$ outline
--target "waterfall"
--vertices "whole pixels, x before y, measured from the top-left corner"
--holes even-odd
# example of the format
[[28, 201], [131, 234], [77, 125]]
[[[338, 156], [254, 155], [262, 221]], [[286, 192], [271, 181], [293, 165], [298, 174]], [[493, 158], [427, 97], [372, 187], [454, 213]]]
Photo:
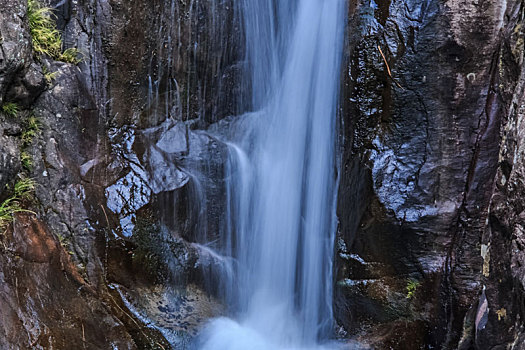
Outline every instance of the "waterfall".
[[239, 5], [243, 16], [252, 95], [251, 103], [255, 112], [239, 117], [238, 128], [230, 130], [230, 158], [226, 168], [228, 211], [222, 243], [224, 252], [236, 259], [236, 276], [233, 284], [226, 292], [232, 318], [214, 319], [201, 334], [201, 346], [203, 350], [290, 349], [316, 348], [330, 336], [332, 328], [332, 267], [335, 224], [336, 166], [336, 121], [340, 63], [345, 15], [345, 0], [241, 0]]

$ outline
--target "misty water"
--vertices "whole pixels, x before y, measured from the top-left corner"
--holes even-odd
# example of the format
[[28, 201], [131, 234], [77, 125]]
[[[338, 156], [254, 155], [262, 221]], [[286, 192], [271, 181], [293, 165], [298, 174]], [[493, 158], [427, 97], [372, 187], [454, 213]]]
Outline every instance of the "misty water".
[[330, 347], [327, 342], [333, 334], [332, 301], [332, 266], [336, 220], [335, 209], [337, 178], [336, 126], [339, 77], [345, 15], [344, 0], [242, 0], [240, 4], [246, 39], [246, 59], [249, 66], [253, 112], [243, 116], [222, 137], [229, 147], [229, 160], [226, 166], [227, 192], [227, 222], [222, 237], [222, 253], [235, 261], [233, 275], [223, 287], [231, 318], [212, 319], [200, 336], [200, 348], [206, 350], [309, 349]]

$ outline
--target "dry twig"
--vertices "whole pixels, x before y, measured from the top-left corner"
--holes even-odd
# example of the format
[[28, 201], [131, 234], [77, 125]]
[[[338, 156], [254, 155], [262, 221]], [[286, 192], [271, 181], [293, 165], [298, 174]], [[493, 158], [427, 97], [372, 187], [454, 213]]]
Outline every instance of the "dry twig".
[[379, 45], [377, 45], [377, 47], [382, 57], [387, 69], [388, 74], [390, 77], [398, 87], [404, 90], [404, 89], [393, 77], [389, 66], [385, 56], [382, 51]]

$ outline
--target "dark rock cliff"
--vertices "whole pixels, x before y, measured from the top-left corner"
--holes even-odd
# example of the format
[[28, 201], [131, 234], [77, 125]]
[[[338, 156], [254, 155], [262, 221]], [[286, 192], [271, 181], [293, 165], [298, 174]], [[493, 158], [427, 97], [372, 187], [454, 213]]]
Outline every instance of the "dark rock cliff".
[[427, 348], [464, 349], [523, 348], [523, 286], [518, 267], [525, 262], [520, 241], [519, 167], [523, 161], [519, 154], [520, 103], [523, 98], [523, 1], [401, 1], [351, 2], [342, 100], [343, 160], [339, 204], [340, 221], [336, 299], [337, 319], [347, 332], [358, 335], [378, 348], [411, 349]]
[[[43, 1], [54, 9], [65, 47], [77, 47], [84, 60], [76, 65], [35, 57], [32, 47], [25, 0], [4, 0], [0, 6], [0, 106], [18, 105], [16, 116], [0, 111], [0, 203], [9, 198], [22, 173], [36, 180], [34, 197], [23, 201], [23, 211], [0, 234], [0, 349], [182, 349], [204, 320], [222, 312], [215, 274], [221, 263], [199, 243], [216, 240], [221, 224], [223, 185], [224, 145], [199, 130], [227, 116], [241, 113], [250, 86], [243, 79], [243, 38], [234, 0]], [[350, 0], [341, 96], [341, 179], [338, 206], [339, 225], [336, 268], [335, 311], [341, 337], [356, 337], [378, 349], [524, 349], [525, 254], [523, 201], [525, 165], [522, 143], [525, 83], [523, 68], [525, 4], [520, 0]], [[33, 116], [39, 121], [38, 134], [29, 141], [23, 137]]]
[[[54, 61], [46, 57], [37, 57], [32, 48], [25, 0], [5, 0], [0, 7], [0, 106], [16, 106], [16, 113], [0, 112], [0, 202], [13, 196], [15, 183], [22, 178], [33, 178], [36, 183], [33, 197], [19, 201], [25, 212], [15, 213], [13, 222], [3, 227], [0, 237], [0, 349], [153, 349], [184, 348], [198, 326], [208, 318], [220, 312], [220, 306], [210, 294], [202, 272], [217, 264], [213, 256], [194, 243], [216, 229], [220, 208], [212, 204], [206, 209], [207, 198], [191, 199], [202, 178], [221, 179], [221, 149], [212, 138], [191, 131], [237, 111], [242, 63], [238, 23], [232, 1], [135, 1], [131, 4], [120, 1], [42, 1], [53, 9], [65, 48], [77, 48], [83, 59], [78, 65]], [[178, 213], [176, 222], [165, 222], [163, 214], [172, 210]], [[29, 121], [36, 121], [35, 136], [26, 139]], [[206, 193], [220, 193], [216, 181], [210, 181]], [[204, 202], [200, 210], [194, 209], [196, 200]], [[205, 158], [216, 152], [215, 163]], [[164, 207], [167, 197], [172, 206]]]

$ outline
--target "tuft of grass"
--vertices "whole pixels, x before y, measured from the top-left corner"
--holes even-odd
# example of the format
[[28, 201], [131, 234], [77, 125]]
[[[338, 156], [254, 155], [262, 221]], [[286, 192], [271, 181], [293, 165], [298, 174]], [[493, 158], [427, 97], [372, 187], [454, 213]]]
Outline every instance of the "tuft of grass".
[[77, 64], [81, 61], [79, 57], [80, 56], [78, 50], [72, 48], [62, 51], [62, 39], [59, 31], [57, 30], [55, 21], [52, 19], [53, 14], [50, 8], [42, 6], [38, 0], [28, 0], [28, 9], [27, 14], [29, 21], [29, 25], [32, 38], [33, 47], [37, 55], [38, 56], [47, 55], [53, 59], [73, 64]]
[[0, 229], [5, 230], [8, 224], [12, 222], [14, 214], [18, 212], [32, 212], [21, 207], [21, 202], [25, 200], [30, 200], [33, 192], [35, 188], [35, 183], [33, 179], [27, 178], [22, 178], [17, 182], [16, 182], [13, 188], [13, 194], [5, 200], [0, 204]]
[[407, 282], [406, 290], [407, 292], [406, 298], [408, 299], [412, 299], [414, 297], [418, 287], [419, 287], [420, 283], [420, 282], [414, 279], [408, 279]]
[[58, 72], [49, 72], [44, 74], [44, 77], [47, 83], [50, 84], [54, 81]]
[[21, 211], [21, 209], [18, 202], [16, 201], [14, 197], [10, 197], [0, 204], [0, 228], [3, 232], [4, 231], [7, 225], [12, 221], [14, 213]]
[[42, 66], [42, 70], [44, 75], [44, 77], [47, 83], [50, 84], [55, 80], [58, 73], [58, 72], [50, 72], [46, 66]]
[[33, 160], [31, 156], [28, 152], [24, 151], [22, 151], [20, 155], [20, 159], [22, 166], [26, 171], [30, 172], [33, 168]]
[[40, 123], [38, 119], [32, 114], [24, 121], [24, 127], [21, 136], [22, 146], [22, 150], [20, 154], [20, 159], [22, 166], [26, 171], [31, 172], [33, 167], [33, 159], [29, 152], [27, 151], [34, 139], [40, 132]]
[[53, 58], [59, 57], [62, 52], [62, 42], [60, 34], [56, 28], [56, 25], [52, 18], [52, 12], [50, 8], [44, 7], [36, 0], [28, 0], [28, 12], [27, 12], [32, 40], [34, 50], [40, 55], [47, 55]]
[[17, 182], [15, 183], [14, 188], [14, 194], [15, 198], [23, 200], [28, 200], [32, 198], [32, 193], [34, 192], [35, 188], [35, 182], [33, 179], [29, 178], [22, 178]]
[[7, 115], [11, 117], [15, 117], [17, 116], [19, 111], [19, 107], [16, 103], [10, 102], [9, 102], [2, 105], [2, 111]]
[[22, 133], [21, 138], [24, 147], [25, 147], [29, 146], [40, 131], [40, 123], [38, 119], [33, 115], [30, 115], [25, 122], [24, 129]]
[[82, 61], [80, 52], [75, 48], [69, 48], [65, 50], [64, 51], [60, 57], [60, 61], [71, 63], [76, 65]]

